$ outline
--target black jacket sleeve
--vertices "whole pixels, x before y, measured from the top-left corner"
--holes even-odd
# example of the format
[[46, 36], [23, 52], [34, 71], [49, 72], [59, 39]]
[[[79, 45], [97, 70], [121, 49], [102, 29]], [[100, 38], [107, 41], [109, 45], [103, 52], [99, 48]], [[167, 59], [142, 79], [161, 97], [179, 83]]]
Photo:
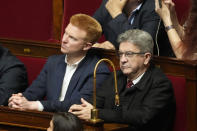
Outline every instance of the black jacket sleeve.
[[23, 92], [28, 85], [27, 79], [27, 75], [26, 70], [23, 63], [22, 63], [6, 49], [2, 47], [0, 47], [1, 52], [0, 55], [0, 105], [7, 105], [9, 97], [14, 93]]

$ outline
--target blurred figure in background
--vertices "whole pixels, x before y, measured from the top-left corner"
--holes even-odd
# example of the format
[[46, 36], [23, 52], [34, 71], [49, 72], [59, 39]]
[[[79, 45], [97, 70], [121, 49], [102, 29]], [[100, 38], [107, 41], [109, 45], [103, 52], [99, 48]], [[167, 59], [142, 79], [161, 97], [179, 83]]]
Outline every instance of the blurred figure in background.
[[62, 112], [58, 112], [60, 113], [55, 113], [53, 116], [51, 121], [50, 122], [50, 127], [46, 130], [49, 131], [83, 131], [83, 127], [81, 122], [78, 117], [73, 114], [68, 112], [69, 113], [65, 112], [64, 113]]
[[192, 0], [191, 7], [188, 17], [188, 18], [185, 23], [184, 26], [181, 26], [179, 22], [176, 14], [175, 5], [173, 1], [171, 0], [161, 0], [161, 8], [158, 0], [155, 0], [155, 9], [163, 21], [164, 24], [173, 50], [177, 58], [191, 60], [197, 60], [197, 43], [196, 45], [197, 39], [197, 0]]
[[119, 43], [117, 43], [117, 39], [118, 35], [130, 29], [138, 29], [143, 30], [149, 33], [152, 37], [154, 41], [154, 54], [156, 55], [167, 56], [174, 56], [173, 52], [163, 25], [163, 23], [160, 23], [160, 18], [155, 11], [155, 5], [154, 0], [103, 0], [102, 3], [95, 13], [93, 17], [98, 20], [101, 25], [102, 25], [103, 33], [107, 41], [104, 42], [99, 44], [99, 43], [95, 44], [93, 47], [109, 49], [118, 49], [119, 45]]
[[14, 93], [16, 93], [24, 91], [27, 86], [28, 86], [27, 75], [25, 67], [23, 63], [19, 61], [16, 57], [12, 55], [8, 49], [1, 46], [0, 47], [0, 105], [6, 105], [8, 104], [8, 100], [10, 96]]

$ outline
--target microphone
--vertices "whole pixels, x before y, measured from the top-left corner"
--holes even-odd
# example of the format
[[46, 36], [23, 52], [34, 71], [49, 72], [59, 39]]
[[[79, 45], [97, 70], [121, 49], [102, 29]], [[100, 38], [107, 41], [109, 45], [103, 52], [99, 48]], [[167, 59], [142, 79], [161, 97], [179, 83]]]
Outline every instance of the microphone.
[[120, 105], [119, 96], [118, 94], [117, 83], [116, 73], [115, 66], [112, 61], [106, 58], [104, 58], [100, 60], [96, 63], [94, 70], [94, 84], [93, 88], [94, 86], [93, 93], [93, 109], [91, 109], [91, 119], [89, 119], [89, 122], [94, 123], [101, 123], [104, 121], [100, 119], [98, 117], [98, 109], [96, 109], [96, 71], [99, 64], [103, 61], [107, 62], [112, 66], [114, 73], [115, 90], [115, 105], [118, 106]]

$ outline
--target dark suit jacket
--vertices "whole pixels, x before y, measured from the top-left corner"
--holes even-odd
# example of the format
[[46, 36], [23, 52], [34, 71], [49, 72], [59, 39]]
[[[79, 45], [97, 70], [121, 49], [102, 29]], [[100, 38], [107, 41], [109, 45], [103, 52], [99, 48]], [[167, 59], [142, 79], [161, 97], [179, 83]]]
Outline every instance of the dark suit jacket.
[[144, 75], [138, 83], [132, 87], [128, 89], [126, 86], [127, 79], [120, 70], [117, 74], [118, 88], [120, 99], [120, 106], [116, 107], [114, 104], [114, 85], [113, 76], [109, 78], [99, 90], [97, 90], [97, 108], [99, 108], [99, 117], [106, 122], [112, 122], [125, 123], [131, 125], [129, 130], [134, 131], [168, 131], [172, 130], [172, 125], [174, 120], [175, 112], [175, 100], [171, 83], [167, 78], [160, 70], [153, 66], [146, 71]]
[[[31, 101], [40, 100], [44, 107], [45, 112], [46, 111], [67, 111], [72, 104], [80, 104], [80, 98], [83, 98], [88, 99], [92, 97], [93, 87], [93, 76], [94, 68], [99, 59], [96, 56], [87, 54], [85, 58], [81, 61], [71, 79], [68, 87], [64, 101], [62, 102], [59, 101], [59, 98], [61, 91], [63, 81], [66, 68], [65, 57], [65, 55], [58, 55], [49, 57], [47, 62], [42, 70], [40, 74], [37, 78], [32, 84], [23, 94], [27, 99]], [[109, 70], [107, 66], [103, 63], [99, 65], [97, 72], [97, 87], [101, 86], [101, 84], [106, 78], [109, 74]]]
[[0, 105], [7, 105], [8, 103], [8, 99], [12, 94], [20, 92], [23, 92], [28, 85], [27, 79], [27, 75], [26, 70], [24, 64], [20, 62], [17, 58], [10, 53], [8, 49], [4, 48], [1, 45], [0, 48]]
[[[132, 25], [130, 25], [128, 21], [128, 17], [123, 13], [117, 16], [116, 18], [112, 19], [111, 15], [110, 15], [105, 7], [107, 0], [103, 0], [103, 1], [100, 7], [98, 8], [93, 17], [99, 21], [102, 26], [103, 32], [106, 39], [107, 40], [114, 44], [117, 49], [118, 49], [119, 45], [116, 41], [119, 34], [120, 34], [130, 29], [140, 29], [150, 33], [150, 34], [155, 41], [156, 37], [156, 33], [158, 28], [158, 25], [160, 18], [156, 13], [155, 10], [155, 4], [154, 0], [144, 0], [144, 1], [139, 11], [136, 13], [135, 18]], [[174, 56], [171, 46], [169, 42], [168, 37], [165, 31], [163, 24], [161, 23], [159, 30], [158, 36], [158, 40], [157, 38], [160, 54], [162, 56]], [[157, 49], [156, 43], [155, 42], [154, 50], [154, 54], [157, 54], [158, 50]]]

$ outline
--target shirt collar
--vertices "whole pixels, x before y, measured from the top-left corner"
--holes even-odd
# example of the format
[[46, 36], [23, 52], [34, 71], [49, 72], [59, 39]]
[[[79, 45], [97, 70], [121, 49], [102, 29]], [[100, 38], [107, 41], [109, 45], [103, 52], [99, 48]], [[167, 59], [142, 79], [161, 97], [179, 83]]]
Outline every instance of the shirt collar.
[[83, 57], [78, 61], [73, 64], [68, 64], [67, 59], [67, 54], [65, 57], [65, 63], [70, 66], [77, 66], [85, 57], [86, 56]]
[[134, 80], [132, 81], [134, 85], [138, 83], [141, 79], [143, 76], [145, 72], [142, 74]]
[[138, 11], [138, 9], [139, 11], [142, 5], [142, 3], [138, 5], [130, 14], [132, 14]]

